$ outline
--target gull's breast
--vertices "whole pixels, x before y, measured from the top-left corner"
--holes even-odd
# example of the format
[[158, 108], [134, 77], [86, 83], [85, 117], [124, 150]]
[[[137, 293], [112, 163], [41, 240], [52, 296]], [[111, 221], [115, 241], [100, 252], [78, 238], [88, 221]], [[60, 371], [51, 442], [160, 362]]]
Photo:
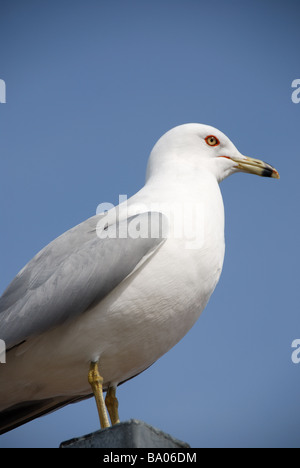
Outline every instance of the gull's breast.
[[117, 383], [127, 379], [147, 368], [176, 344], [187, 333], [197, 320], [205, 307], [219, 279], [222, 269], [224, 254], [224, 243], [221, 239], [217, 246], [204, 246], [200, 249], [185, 249], [181, 240], [168, 239], [155, 254], [135, 273], [124, 281], [96, 307], [79, 320], [87, 322], [88, 333], [94, 335], [91, 341], [94, 345], [92, 352], [95, 358], [100, 357], [100, 364], [105, 383]]

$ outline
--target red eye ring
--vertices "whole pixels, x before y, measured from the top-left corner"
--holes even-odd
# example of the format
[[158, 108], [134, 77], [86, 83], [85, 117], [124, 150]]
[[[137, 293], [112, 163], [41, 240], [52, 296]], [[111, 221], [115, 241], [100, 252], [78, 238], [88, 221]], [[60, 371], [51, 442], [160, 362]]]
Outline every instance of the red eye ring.
[[221, 143], [220, 142], [217, 137], [213, 135], [210, 135], [205, 138], [206, 143], [210, 146], [217, 146]]

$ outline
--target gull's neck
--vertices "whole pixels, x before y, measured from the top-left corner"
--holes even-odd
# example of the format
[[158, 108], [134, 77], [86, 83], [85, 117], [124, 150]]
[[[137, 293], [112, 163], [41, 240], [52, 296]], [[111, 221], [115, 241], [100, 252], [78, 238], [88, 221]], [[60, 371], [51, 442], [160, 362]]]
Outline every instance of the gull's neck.
[[150, 175], [148, 174], [145, 186], [142, 190], [146, 194], [151, 194], [152, 199], [168, 201], [180, 200], [184, 202], [199, 200], [209, 204], [219, 203], [223, 204], [218, 182], [214, 174], [206, 168], [192, 167], [187, 164], [178, 165], [177, 163], [176, 168], [168, 166], [162, 167], [160, 171], [153, 171]]

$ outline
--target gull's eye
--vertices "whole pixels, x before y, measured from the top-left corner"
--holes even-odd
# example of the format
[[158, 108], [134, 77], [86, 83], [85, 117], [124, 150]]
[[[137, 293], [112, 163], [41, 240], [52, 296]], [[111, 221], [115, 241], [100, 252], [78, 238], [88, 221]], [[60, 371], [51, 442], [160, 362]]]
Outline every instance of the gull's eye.
[[221, 143], [220, 142], [215, 136], [212, 135], [210, 135], [205, 138], [206, 143], [210, 146], [217, 146]]

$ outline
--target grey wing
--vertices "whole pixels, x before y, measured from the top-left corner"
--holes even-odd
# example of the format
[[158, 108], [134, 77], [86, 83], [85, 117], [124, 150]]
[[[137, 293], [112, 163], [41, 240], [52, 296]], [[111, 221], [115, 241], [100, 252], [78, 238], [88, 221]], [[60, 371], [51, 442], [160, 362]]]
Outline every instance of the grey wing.
[[[56, 239], [35, 256], [19, 273], [6, 290], [0, 299], [0, 339], [4, 340], [8, 349], [32, 336], [42, 333], [84, 312], [108, 294], [138, 266], [144, 262], [164, 242], [167, 229], [167, 218], [160, 213], [147, 212], [110, 225], [105, 227], [102, 233], [103, 238], [99, 238], [96, 233], [96, 226], [100, 216], [94, 217], [77, 226]], [[135, 227], [140, 226], [147, 226], [145, 236], [145, 229], [140, 231], [140, 235], [132, 235], [132, 223]], [[135, 234], [139, 233], [135, 228]]]

